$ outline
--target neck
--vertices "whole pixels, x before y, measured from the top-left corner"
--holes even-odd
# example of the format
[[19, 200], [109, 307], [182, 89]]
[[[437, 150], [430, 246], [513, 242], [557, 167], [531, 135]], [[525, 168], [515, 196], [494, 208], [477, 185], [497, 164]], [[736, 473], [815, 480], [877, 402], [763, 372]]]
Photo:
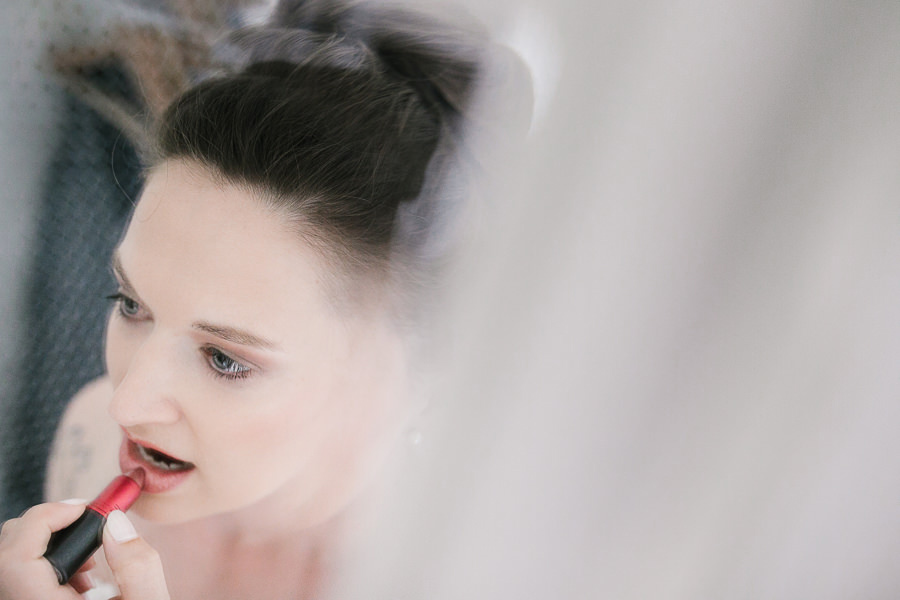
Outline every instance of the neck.
[[289, 529], [287, 523], [281, 530], [265, 521], [246, 521], [242, 515], [218, 515], [183, 523], [166, 525], [147, 523], [146, 538], [160, 553], [172, 597], [228, 599], [254, 597], [305, 599], [316, 598], [332, 578], [334, 569], [340, 560], [339, 550], [348, 519], [344, 515], [311, 527]]
[[340, 548], [342, 540], [362, 526], [366, 512], [363, 507], [369, 505], [377, 492], [371, 487], [337, 512], [313, 511], [309, 506], [288, 502], [290, 495], [280, 494], [262, 500], [251, 506], [234, 511], [185, 522], [166, 524], [149, 522], [133, 516], [142, 532], [146, 531], [154, 538], [160, 536], [173, 540], [205, 540], [206, 544], [219, 548], [242, 549], [255, 551], [312, 548], [325, 548], [330, 555], [332, 549]]

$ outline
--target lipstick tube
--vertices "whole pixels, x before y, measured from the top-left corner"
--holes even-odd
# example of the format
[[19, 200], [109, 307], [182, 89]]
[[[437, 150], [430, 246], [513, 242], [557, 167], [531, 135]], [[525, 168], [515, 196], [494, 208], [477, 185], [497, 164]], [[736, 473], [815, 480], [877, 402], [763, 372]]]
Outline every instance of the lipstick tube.
[[145, 472], [139, 468], [117, 477], [87, 506], [85, 511], [75, 522], [63, 529], [53, 533], [44, 556], [54, 568], [60, 585], [65, 584], [102, 544], [102, 533], [108, 514], [114, 510], [126, 511], [139, 497], [144, 482]]

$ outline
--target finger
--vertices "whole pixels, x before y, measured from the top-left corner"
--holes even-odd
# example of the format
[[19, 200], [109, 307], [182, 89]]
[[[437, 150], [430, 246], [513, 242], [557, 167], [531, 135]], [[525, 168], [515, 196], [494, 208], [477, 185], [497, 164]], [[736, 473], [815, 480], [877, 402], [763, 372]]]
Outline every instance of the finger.
[[36, 505], [25, 511], [19, 520], [29, 523], [41, 522], [50, 533], [57, 531], [64, 528], [72, 523], [82, 514], [85, 508], [85, 502], [79, 500], [47, 503]]
[[35, 506], [26, 511], [21, 517], [5, 522], [0, 535], [6, 547], [15, 548], [15, 555], [24, 558], [34, 558], [42, 556], [45, 551], [52, 533], [64, 528], [74, 522], [83, 513], [85, 508], [84, 504], [48, 503]]
[[93, 555], [78, 569], [77, 573], [78, 572], [87, 572], [93, 570], [97, 566], [97, 562]]
[[159, 555], [144, 539], [140, 537], [125, 514], [120, 511], [113, 511], [108, 516], [103, 535], [103, 544], [107, 562], [114, 576], [123, 600], [168, 600], [169, 596]]
[[94, 582], [90, 574], [86, 571], [78, 571], [69, 580], [68, 584], [80, 594], [84, 594], [85, 593], [94, 587]]

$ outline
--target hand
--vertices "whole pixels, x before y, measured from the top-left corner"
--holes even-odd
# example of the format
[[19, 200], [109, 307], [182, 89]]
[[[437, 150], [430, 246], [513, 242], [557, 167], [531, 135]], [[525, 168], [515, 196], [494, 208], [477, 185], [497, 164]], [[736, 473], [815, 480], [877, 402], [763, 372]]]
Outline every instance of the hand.
[[[35, 506], [18, 518], [7, 521], [0, 532], [0, 600], [83, 600], [81, 595], [92, 587], [87, 571], [94, 567], [94, 560], [90, 559], [70, 580], [67, 585], [59, 585], [54, 569], [43, 556], [52, 533], [64, 528], [76, 520], [85, 511], [85, 502], [48, 503]], [[169, 600], [159, 554], [145, 541], [139, 537], [125, 514], [114, 510], [109, 516], [103, 534], [103, 543], [107, 561], [120, 590], [119, 600]]]
[[81, 600], [81, 593], [87, 591], [91, 586], [87, 571], [93, 567], [93, 559], [89, 560], [71, 579], [68, 585], [59, 585], [54, 569], [43, 556], [52, 533], [64, 528], [76, 520], [85, 511], [85, 503], [80, 501], [41, 504], [30, 509], [20, 517], [5, 522], [0, 531], [0, 600]]
[[114, 576], [121, 593], [120, 600], [170, 600], [159, 555], [144, 539], [140, 537], [125, 514], [120, 511], [114, 511], [109, 514], [103, 535], [103, 546], [107, 562]]

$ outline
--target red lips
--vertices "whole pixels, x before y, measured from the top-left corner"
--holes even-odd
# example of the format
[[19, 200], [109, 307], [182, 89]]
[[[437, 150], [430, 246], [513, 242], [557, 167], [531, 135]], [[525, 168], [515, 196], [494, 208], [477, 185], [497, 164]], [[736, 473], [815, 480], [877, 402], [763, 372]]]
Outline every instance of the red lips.
[[[145, 473], [145, 479], [143, 489], [144, 493], [161, 493], [169, 491], [180, 485], [192, 475], [196, 467], [192, 464], [185, 462], [184, 468], [177, 470], [167, 470], [142, 456], [137, 443], [125, 435], [120, 446], [119, 459], [120, 467], [124, 473], [137, 468], [143, 469]], [[152, 445], [141, 442], [140, 445], [147, 449], [157, 452], [166, 456], [170, 456]], [[174, 457], [170, 457], [175, 460], [181, 460]]]

